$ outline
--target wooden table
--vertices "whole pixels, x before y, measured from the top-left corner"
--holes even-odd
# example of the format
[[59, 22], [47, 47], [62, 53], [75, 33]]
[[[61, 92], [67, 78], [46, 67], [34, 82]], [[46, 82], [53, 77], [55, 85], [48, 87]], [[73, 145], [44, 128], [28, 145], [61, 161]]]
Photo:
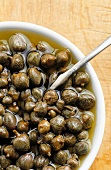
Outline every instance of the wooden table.
[[[29, 22], [44, 26], [53, 30], [59, 33], [68, 39], [73, 43], [86, 55], [105, 39], [111, 34], [111, 0], [0, 0], [0, 21], [7, 21], [12, 20]], [[109, 47], [97, 57], [91, 61], [93, 67], [96, 72], [101, 84], [104, 95], [106, 107], [106, 125], [105, 132], [102, 144], [98, 154], [93, 164], [89, 170], [111, 170], [111, 112], [111, 47]]]

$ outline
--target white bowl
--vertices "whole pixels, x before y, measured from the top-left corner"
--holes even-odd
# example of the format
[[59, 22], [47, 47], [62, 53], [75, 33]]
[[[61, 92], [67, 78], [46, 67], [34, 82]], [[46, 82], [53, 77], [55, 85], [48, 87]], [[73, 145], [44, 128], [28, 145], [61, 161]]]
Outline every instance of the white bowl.
[[[91, 150], [82, 163], [79, 169], [80, 170], [88, 170], [93, 162], [97, 154], [101, 144], [104, 132], [105, 122], [105, 108], [104, 99], [100, 83], [94, 70], [90, 64], [89, 62], [85, 67], [90, 75], [93, 91], [96, 97], [96, 126], [95, 126], [93, 138], [92, 143], [92, 148]], [[25, 31], [23, 30], [29, 31], [36, 34], [39, 34], [48, 38], [53, 41], [53, 40], [59, 44], [68, 48], [69, 48], [74, 55], [77, 60], [79, 60], [83, 57], [85, 57], [81, 51], [73, 44], [65, 38], [57, 33], [49, 29], [34, 24], [21, 22], [16, 22], [10, 21], [8, 22], [1, 22], [0, 25], [0, 30], [21, 30]]]

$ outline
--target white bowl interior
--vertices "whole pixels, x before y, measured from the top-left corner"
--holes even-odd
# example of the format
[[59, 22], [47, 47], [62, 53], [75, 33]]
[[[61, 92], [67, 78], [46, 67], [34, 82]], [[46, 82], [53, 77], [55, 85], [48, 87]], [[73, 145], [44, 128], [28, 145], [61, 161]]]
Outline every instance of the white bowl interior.
[[[92, 87], [95, 95], [96, 97], [96, 124], [94, 132], [94, 134], [92, 142], [92, 148], [88, 155], [86, 157], [79, 169], [80, 170], [88, 170], [93, 162], [97, 154], [100, 147], [101, 141], [102, 143], [102, 138], [104, 133], [105, 119], [105, 108], [104, 99], [100, 83], [94, 70], [90, 64], [89, 62], [85, 67], [90, 75]], [[44, 27], [29, 23], [19, 22], [14, 22], [10, 21], [12, 22], [1, 22], [0, 25], [0, 30], [10, 30], [12, 29], [17, 30], [15, 29], [20, 29], [28, 31], [33, 32], [36, 34], [41, 34], [39, 35], [45, 36], [68, 48], [69, 48], [74, 55], [77, 60], [79, 60], [83, 57], [85, 57], [81, 51], [73, 44], [65, 38], [57, 33]]]

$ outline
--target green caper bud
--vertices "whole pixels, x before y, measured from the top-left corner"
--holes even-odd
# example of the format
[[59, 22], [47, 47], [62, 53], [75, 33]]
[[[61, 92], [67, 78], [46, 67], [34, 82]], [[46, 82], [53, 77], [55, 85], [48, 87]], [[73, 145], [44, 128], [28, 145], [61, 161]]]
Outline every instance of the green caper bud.
[[73, 134], [69, 134], [67, 132], [64, 136], [64, 142], [65, 146], [73, 146], [76, 142], [76, 138]]
[[89, 111], [85, 111], [85, 113], [84, 111], [82, 115], [81, 113], [81, 119], [83, 123], [83, 127], [84, 129], [88, 129], [92, 127], [94, 119], [94, 117], [93, 113]]
[[66, 124], [65, 120], [63, 116], [58, 115], [58, 116], [55, 117], [50, 120], [50, 124], [53, 132], [57, 134], [61, 134], [62, 132], [65, 128], [65, 124]]
[[32, 90], [32, 94], [34, 98], [38, 101], [39, 100], [41, 100], [42, 96], [42, 91], [38, 88], [33, 88]]
[[41, 168], [49, 164], [49, 159], [44, 157], [45, 156], [39, 155], [34, 159], [34, 167], [37, 168]]
[[53, 138], [54, 138], [55, 134], [51, 132], [48, 133], [43, 136], [43, 141], [46, 143], [50, 143]]
[[5, 96], [2, 100], [2, 104], [5, 105], [10, 105], [12, 102], [12, 97], [8, 96]]
[[15, 115], [11, 114], [13, 113], [8, 113], [8, 112], [4, 114], [4, 120], [3, 124], [8, 128], [6, 129], [13, 130], [17, 127], [16, 126], [17, 121]]
[[67, 107], [63, 109], [61, 114], [66, 118], [74, 117], [74, 116], [77, 112], [77, 108], [76, 107], [68, 106]]
[[77, 140], [80, 141], [88, 140], [89, 136], [89, 135], [88, 131], [84, 130], [77, 135]]
[[12, 104], [14, 105], [9, 105], [8, 110], [9, 110], [14, 113], [16, 114], [17, 112], [18, 114], [19, 108], [16, 104]]
[[30, 140], [27, 134], [23, 133], [24, 134], [20, 134], [15, 130], [12, 131], [14, 132], [16, 136], [13, 140], [12, 143], [13, 141], [13, 145], [16, 150], [21, 151], [28, 151], [30, 148]]
[[29, 113], [25, 112], [24, 112], [23, 116], [23, 120], [27, 122], [28, 121], [30, 121], [30, 117]]
[[12, 86], [11, 86], [8, 92], [8, 95], [11, 96], [13, 101], [18, 101], [18, 100], [20, 93], [21, 92], [16, 91], [14, 87]]
[[2, 88], [8, 85], [8, 81], [7, 78], [3, 77], [1, 78], [0, 79], [0, 88]]
[[21, 89], [19, 90], [25, 89], [29, 87], [29, 80], [28, 76], [24, 73], [21, 72], [17, 74], [13, 74], [13, 83], [16, 88]]
[[74, 145], [75, 153], [78, 155], [85, 155], [89, 152], [90, 148], [90, 146], [88, 142], [84, 141], [81, 141], [79, 142]]
[[55, 170], [55, 168], [51, 166], [45, 166], [41, 169], [44, 170]]
[[0, 158], [0, 164], [1, 168], [5, 168], [4, 169], [8, 167], [11, 163], [11, 160], [7, 158], [3, 155], [1, 155]]
[[50, 131], [50, 123], [46, 120], [42, 120], [40, 123], [39, 121], [38, 128], [39, 133], [44, 134], [42, 133], [46, 133]]
[[27, 45], [26, 44], [25, 39], [21, 36], [23, 35], [17, 34], [13, 35], [12, 35], [9, 40], [9, 45], [11, 50], [17, 52], [23, 52], [26, 48]]
[[51, 154], [51, 148], [49, 144], [40, 144], [39, 149], [40, 154], [45, 156], [49, 156], [50, 158]]
[[74, 90], [68, 89], [67, 89], [63, 91], [61, 97], [62, 95], [62, 98], [66, 104], [70, 104], [75, 105], [78, 99], [78, 95], [77, 94]]
[[28, 112], [34, 111], [33, 110], [35, 106], [35, 103], [33, 102], [26, 102], [25, 106], [25, 110]]
[[3, 122], [3, 118], [4, 117], [0, 116], [0, 126], [2, 126]]
[[16, 159], [19, 157], [19, 153], [15, 151], [15, 149], [13, 145], [8, 145], [4, 147], [4, 152], [7, 158]]
[[75, 85], [78, 86], [79, 86], [83, 87], [89, 83], [89, 77], [88, 73], [81, 71], [80, 71], [76, 73], [76, 76], [75, 74], [73, 79], [75, 80], [73, 80]]
[[28, 65], [30, 65], [38, 67], [40, 63], [40, 54], [37, 52], [30, 52], [27, 57], [27, 61]]
[[5, 64], [6, 63], [8, 59], [8, 55], [6, 53], [2, 52], [0, 52], [0, 64]]
[[11, 165], [7, 167], [6, 170], [22, 170], [20, 168], [14, 165]]
[[20, 132], [27, 132], [29, 128], [29, 122], [26, 122], [22, 120], [18, 122], [17, 126], [17, 130]]
[[81, 122], [78, 118], [70, 118], [66, 120], [66, 125], [69, 131], [75, 134], [76, 133], [81, 132], [83, 126]]
[[42, 117], [46, 115], [47, 111], [47, 103], [45, 102], [39, 101], [41, 102], [36, 102], [35, 109], [34, 107], [34, 112], [36, 112], [38, 116]]
[[36, 125], [40, 122], [42, 122], [40, 121], [44, 119], [43, 118], [38, 116], [37, 113], [33, 112], [30, 114], [30, 116], [31, 122]]
[[63, 109], [65, 105], [65, 104], [64, 100], [59, 99], [58, 101], [57, 99], [56, 105], [59, 110], [63, 110]]
[[79, 166], [79, 162], [78, 157], [75, 153], [71, 158], [68, 159], [67, 164], [71, 166], [70, 167], [73, 169], [75, 169]]
[[37, 142], [37, 140], [39, 136], [38, 132], [35, 130], [33, 130], [29, 132], [29, 137], [31, 144], [36, 144]]
[[5, 40], [1, 41], [0, 42], [0, 50], [1, 52], [5, 52], [9, 50], [8, 49], [6, 42], [3, 41]]
[[0, 115], [3, 115], [5, 112], [4, 106], [1, 104], [0, 105]]
[[35, 68], [30, 68], [28, 71], [29, 78], [30, 82], [31, 85], [36, 86], [40, 85], [42, 77], [40, 71], [39, 71]]
[[95, 104], [95, 97], [90, 91], [86, 90], [82, 91], [79, 95], [78, 102], [77, 100], [77, 105], [80, 109], [84, 110], [88, 110], [92, 108]]
[[54, 55], [50, 54], [46, 53], [48, 54], [44, 54], [41, 58], [41, 65], [45, 68], [50, 68], [55, 66], [56, 58]]
[[21, 91], [21, 92], [20, 96], [22, 100], [26, 100], [31, 94], [31, 90], [29, 89], [24, 90], [26, 91]]
[[7, 130], [4, 126], [1, 126], [0, 129], [0, 138], [9, 138], [9, 132]]
[[20, 54], [16, 54], [12, 57], [11, 62], [11, 69], [14, 71], [18, 71], [23, 69], [24, 67], [24, 62], [23, 58]]
[[44, 102], [45, 100], [48, 105], [52, 105], [57, 102], [58, 98], [58, 93], [57, 95], [56, 91], [52, 90], [50, 90], [46, 91], [46, 93], [44, 95], [43, 100]]
[[37, 45], [37, 49], [42, 52], [45, 53], [52, 53], [54, 50], [55, 49], [51, 47], [47, 42], [43, 41], [39, 41]]
[[19, 157], [20, 158], [16, 161], [16, 165], [22, 169], [27, 170], [31, 169], [33, 166], [33, 155], [29, 153], [27, 153], [23, 155]]
[[64, 139], [62, 135], [59, 135], [55, 137], [51, 140], [51, 145], [54, 151], [58, 151], [62, 148], [64, 147]]
[[48, 111], [48, 115], [51, 119], [52, 118], [56, 117], [56, 111], [55, 111], [51, 109], [51, 110]]
[[58, 67], [64, 66], [64, 65], [68, 64], [69, 58], [69, 50], [64, 50], [66, 51], [59, 51], [61, 52], [57, 53], [56, 58], [56, 63]]
[[66, 164], [68, 157], [68, 155], [66, 151], [62, 150], [58, 151], [54, 156], [54, 161], [59, 164], [64, 165], [62, 164]]

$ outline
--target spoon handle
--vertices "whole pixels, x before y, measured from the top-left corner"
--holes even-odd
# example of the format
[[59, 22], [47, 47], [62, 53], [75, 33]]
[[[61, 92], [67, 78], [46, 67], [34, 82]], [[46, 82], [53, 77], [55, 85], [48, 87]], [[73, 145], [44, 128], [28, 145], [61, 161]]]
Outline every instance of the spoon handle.
[[92, 59], [98, 54], [106, 48], [111, 45], [111, 36], [110, 36], [102, 43], [90, 53], [85, 57], [83, 58], [79, 61], [71, 68], [67, 71], [59, 76], [56, 80], [51, 86], [50, 89], [55, 89], [60, 85], [62, 84], [75, 72], [85, 64]]

